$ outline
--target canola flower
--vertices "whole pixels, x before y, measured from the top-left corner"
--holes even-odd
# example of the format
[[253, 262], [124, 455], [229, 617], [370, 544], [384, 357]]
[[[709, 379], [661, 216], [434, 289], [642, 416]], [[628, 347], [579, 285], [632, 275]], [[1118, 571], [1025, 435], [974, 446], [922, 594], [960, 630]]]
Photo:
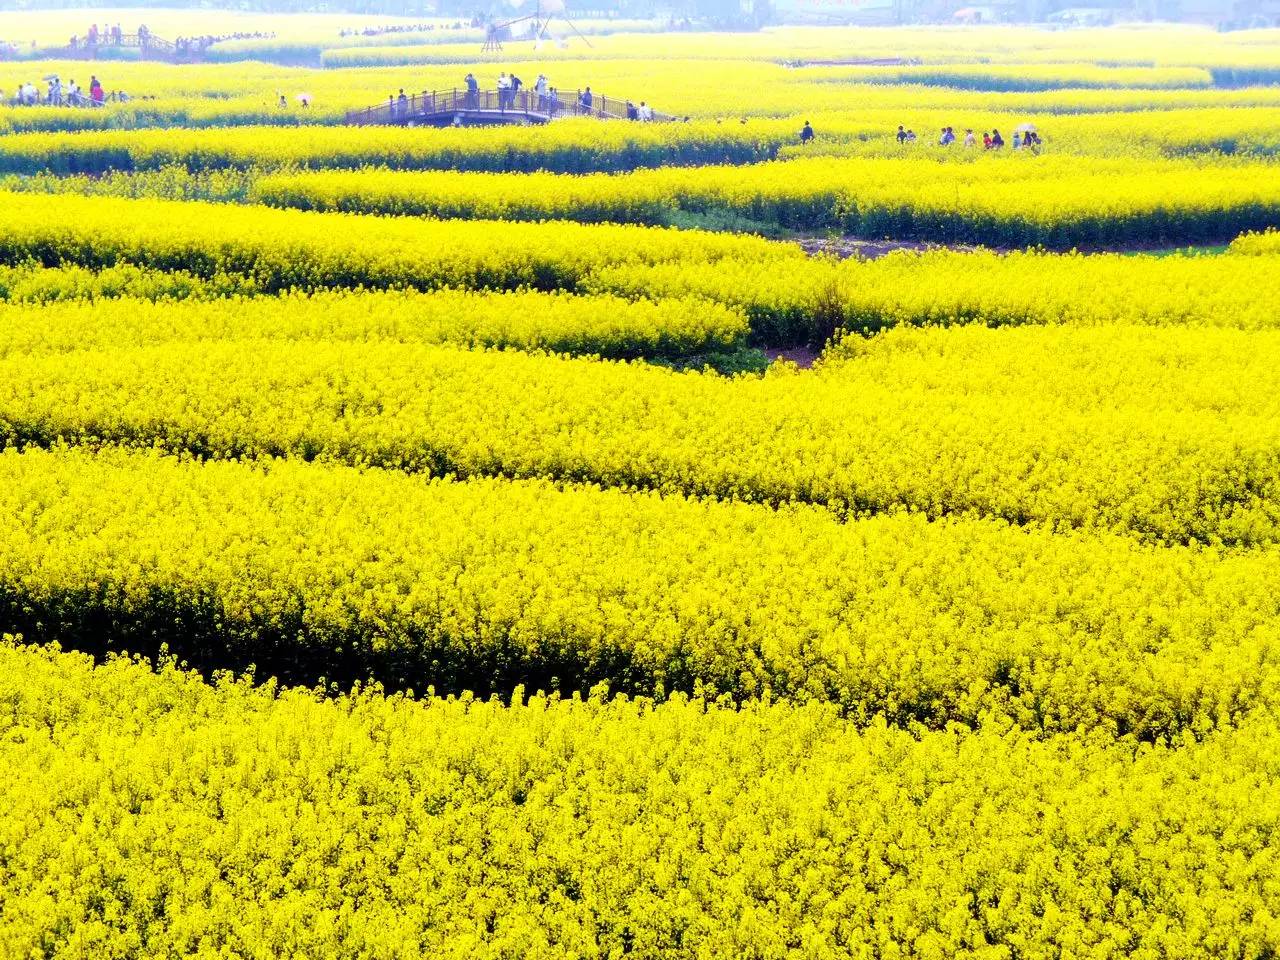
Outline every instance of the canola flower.
[[[723, 259], [711, 266], [688, 263], [606, 267], [594, 271], [584, 288], [630, 296], [696, 296], [739, 307], [749, 315], [753, 332], [767, 342], [821, 342], [839, 330], [866, 332], [894, 326], [1064, 324], [1086, 326], [1129, 324], [1208, 326], [1273, 329], [1280, 319], [1275, 307], [1280, 298], [1280, 272], [1267, 260], [1242, 255], [1182, 255], [1051, 254], [1040, 251], [1007, 253], [938, 250], [897, 252], [875, 259], [799, 259], [775, 262], [764, 272], [751, 260]], [[1239, 240], [1230, 249], [1239, 254], [1254, 240]]]
[[[328, 55], [431, 59], [426, 66], [311, 70], [268, 64], [109, 64], [107, 83], [153, 98], [93, 110], [0, 109], [2, 186], [0, 225], [0, 628], [105, 657], [0, 642], [0, 956], [78, 956], [1060, 958], [1273, 958], [1280, 950], [1276, 908], [1278, 413], [1275, 232], [1247, 233], [1222, 256], [1142, 257], [931, 252], [840, 263], [755, 237], [474, 217], [632, 220], [1055, 245], [1213, 240], [1273, 227], [1278, 87], [1207, 88], [1280, 79], [1275, 32], [1157, 28], [1095, 31], [786, 28], [731, 36], [610, 36], [596, 45], [477, 65], [473, 43]], [[644, 98], [689, 124], [558, 123], [533, 131], [340, 130], [343, 115], [409, 83], [411, 91], [548, 68], [556, 85]], [[733, 379], [540, 352], [673, 357], [742, 343], [820, 342], [837, 337], [818, 370]], [[981, 158], [888, 139], [902, 121], [920, 130], [1036, 124], [1048, 135], [1046, 156]], [[311, 207], [376, 201], [380, 212], [473, 218], [427, 222], [148, 199], [244, 199], [261, 186], [261, 199]], [[314, 34], [222, 49], [220, 56], [312, 56], [341, 42], [319, 16]], [[255, 666], [265, 685], [109, 657], [167, 647], [203, 668]], [[847, 56], [918, 57], [905, 72], [787, 64]], [[277, 107], [269, 91], [302, 89], [316, 102]], [[21, 63], [0, 65], [0, 89], [32, 77]], [[815, 120], [817, 142], [789, 147], [802, 119]], [[84, 62], [46, 68], [81, 78]]]
[[13, 520], [0, 536], [0, 628], [96, 651], [155, 652], [161, 643], [202, 667], [257, 665], [261, 674], [298, 682], [376, 678], [397, 687], [508, 692], [516, 684], [575, 690], [606, 680], [615, 691], [646, 694], [718, 690], [740, 701], [763, 695], [835, 703], [847, 717], [935, 727], [997, 718], [1041, 735], [1093, 728], [1150, 739], [1211, 731], [1277, 705], [1278, 581], [1275, 549], [1239, 552], [1142, 545], [1113, 534], [1064, 534], [987, 519], [936, 521], [898, 513], [842, 523], [823, 510], [795, 505], [784, 509], [520, 481], [425, 481], [398, 473], [299, 463], [199, 463], [106, 448], [0, 454], [0, 504]]
[[506, 347], [615, 357], [676, 356], [736, 349], [749, 329], [743, 313], [708, 301], [691, 299], [650, 300], [533, 292], [480, 293], [459, 290], [367, 292], [343, 291], [268, 297], [153, 302], [128, 296], [104, 302], [81, 299], [55, 304], [0, 305], [0, 356], [201, 341], [259, 339], [426, 343], [448, 343], [478, 347]]
[[[1237, 238], [1231, 245], [1232, 252], [1248, 256], [1266, 256], [1280, 253], [1280, 231], [1274, 230], [1268, 230], [1261, 233], [1251, 233]], [[1260, 268], [1266, 269], [1266, 262], [1260, 262]]]
[[108, 130], [17, 134], [0, 141], [0, 171], [28, 175], [47, 171], [61, 175], [107, 171], [153, 171], [176, 165], [192, 171], [239, 169], [393, 167], [397, 169], [544, 170], [573, 173], [675, 164], [738, 163], [769, 159], [783, 143], [795, 140], [797, 121], [790, 119], [762, 120], [747, 126], [703, 121], [685, 124], [609, 124], [588, 120], [566, 120], [540, 127], [497, 127], [458, 129], [304, 126], [282, 134], [278, 128], [257, 126], [218, 128]]
[[1214, 85], [1214, 77], [1208, 69], [1193, 67], [1106, 66], [1088, 63], [1006, 64], [966, 64], [815, 68], [807, 71], [807, 78], [838, 83], [863, 82], [897, 84], [919, 84], [988, 91], [1025, 91], [1090, 88], [1109, 89], [1131, 87], [1145, 89], [1207, 88]]
[[588, 222], [665, 223], [677, 211], [705, 215], [732, 214], [791, 229], [835, 229], [866, 238], [885, 237], [1014, 246], [1041, 245], [1068, 249], [1075, 245], [1147, 242], [1170, 244], [1229, 240], [1240, 233], [1280, 223], [1280, 180], [1273, 165], [1233, 163], [1220, 169], [1207, 162], [1083, 160], [1076, 156], [982, 156], [973, 164], [940, 163], [931, 158], [815, 158], [745, 166], [647, 170], [621, 175], [556, 176], [374, 170], [267, 175], [252, 185], [250, 198], [273, 205], [325, 211], [515, 220], [569, 219]]
[[[918, 84], [832, 83], [807, 68], [794, 69], [775, 61], [802, 55], [797, 49], [778, 48], [772, 58], [758, 59], [721, 59], [695, 55], [669, 59], [654, 70], [654, 56], [584, 59], [550, 51], [519, 51], [496, 62], [478, 63], [475, 44], [459, 48], [436, 44], [424, 52], [436, 62], [419, 65], [317, 70], [255, 63], [184, 65], [180, 71], [155, 63], [111, 63], [110, 84], [133, 93], [136, 99], [87, 112], [45, 107], [0, 111], [0, 129], [15, 132], [125, 129], [141, 127], [186, 127], [219, 128], [266, 125], [292, 128], [343, 125], [347, 112], [382, 102], [401, 87], [413, 92], [459, 88], [468, 69], [490, 87], [504, 69], [529, 77], [551, 66], [558, 89], [571, 94], [587, 85], [613, 96], [646, 99], [675, 116], [706, 120], [795, 117], [805, 105], [822, 105], [822, 112], [861, 117], [869, 110], [887, 111], [906, 119], [918, 111], [947, 110], [959, 124], [990, 116], [1126, 112], [1139, 124], [1142, 111], [1214, 107], [1277, 107], [1280, 93], [1273, 84], [1279, 75], [1275, 55], [1245, 56], [1249, 48], [1241, 45], [1234, 58], [1206, 58], [1222, 65], [1208, 68], [1227, 86], [1213, 89], [1077, 88], [1021, 92], [973, 90]], [[11, 90], [32, 78], [30, 63], [0, 63], [0, 88]], [[83, 77], [84, 61], [46, 61], [44, 68], [65, 77]], [[314, 95], [306, 109], [291, 99], [280, 109], [271, 92], [305, 90]], [[1097, 56], [1078, 54], [1060, 68], [1065, 76]], [[836, 56], [847, 56], [851, 43], [866, 53], [867, 43], [860, 32]], [[666, 45], [674, 37], [651, 38]], [[884, 56], [901, 57], [901, 48]]]
[[252, 279], [244, 276], [223, 274], [205, 278], [180, 270], [163, 271], [142, 268], [126, 263], [100, 269], [93, 269], [72, 264], [48, 269], [30, 261], [13, 265], [0, 265], [0, 301], [12, 303], [41, 304], [63, 301], [109, 299], [125, 296], [145, 300], [163, 300], [210, 299], [254, 295], [258, 289]]
[[280, 955], [479, 958], [782, 956], [1007, 956], [1266, 957], [1280, 945], [1274, 902], [1280, 728], [1264, 717], [1189, 744], [1150, 747], [1077, 732], [1040, 743], [996, 726], [931, 733], [845, 724], [823, 705], [756, 704], [742, 711], [683, 697], [665, 702], [515, 696], [510, 704], [466, 698], [410, 700], [364, 691], [331, 700], [223, 678], [212, 686], [179, 669], [116, 660], [96, 668], [85, 656], [0, 645], [0, 802], [6, 869], [0, 876], [0, 951], [8, 955]]
[[1125, 530], [1155, 541], [1267, 544], [1280, 537], [1277, 401], [1280, 341], [1275, 332], [1141, 327], [1073, 328], [963, 326], [941, 329], [897, 329], [865, 342], [856, 358], [813, 373], [730, 379], [648, 366], [406, 343], [301, 343], [249, 340], [12, 356], [0, 362], [0, 436], [12, 443], [104, 440], [220, 457], [297, 456], [436, 474], [542, 477], [767, 503], [810, 502], [853, 513], [907, 508], [933, 516], [983, 514], [1015, 521]]
[[331, 287], [416, 288], [473, 287], [572, 290], [591, 269], [608, 264], [688, 259], [703, 263], [730, 256], [766, 259], [804, 256], [799, 248], [745, 236], [610, 225], [500, 225], [481, 222], [424, 224], [404, 219], [338, 216], [225, 205], [62, 195], [52, 196], [0, 193], [0, 262], [101, 267], [125, 263], [161, 270], [181, 270], [205, 278], [236, 274], [250, 277], [263, 292]]

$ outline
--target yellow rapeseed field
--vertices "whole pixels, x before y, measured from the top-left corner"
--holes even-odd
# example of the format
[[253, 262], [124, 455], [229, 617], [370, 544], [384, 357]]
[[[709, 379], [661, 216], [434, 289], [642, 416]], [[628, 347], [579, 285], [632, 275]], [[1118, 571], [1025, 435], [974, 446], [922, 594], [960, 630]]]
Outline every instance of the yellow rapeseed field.
[[[188, 63], [144, 62], [127, 47], [88, 62], [56, 48], [94, 20], [136, 27], [139, 11], [0, 12], [0, 155], [0, 958], [284, 957], [584, 960], [1276, 960], [1280, 932], [1280, 30], [1137, 24], [1105, 28], [790, 25], [721, 33], [655, 19], [582, 22], [592, 41], [480, 47], [484, 29], [443, 18], [146, 10], [153, 31], [275, 33], [218, 42]], [[501, 71], [656, 108], [657, 121], [581, 118], [502, 126], [347, 125], [347, 113], [420, 91], [459, 89], [468, 71], [489, 91]], [[120, 93], [100, 108], [10, 104], [17, 86], [55, 75]]]

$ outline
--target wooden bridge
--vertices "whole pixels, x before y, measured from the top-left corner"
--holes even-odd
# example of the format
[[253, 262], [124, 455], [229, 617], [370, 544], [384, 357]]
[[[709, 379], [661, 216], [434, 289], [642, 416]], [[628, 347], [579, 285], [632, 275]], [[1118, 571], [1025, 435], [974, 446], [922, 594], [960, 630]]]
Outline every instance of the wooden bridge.
[[80, 38], [76, 45], [56, 50], [58, 59], [93, 60], [112, 57], [110, 51], [124, 49], [138, 50], [140, 59], [173, 62], [187, 62], [201, 59], [203, 51], [194, 47], [179, 47], [175, 42], [152, 35], [153, 34], [122, 34], [118, 41], [108, 35], [100, 35], [96, 42], [90, 43], [87, 38]]
[[[563, 117], [594, 117], [600, 119], [628, 119], [628, 102], [593, 94], [589, 104], [584, 103], [580, 92], [571, 99], [562, 94], [544, 96], [524, 89], [515, 92], [492, 90], [471, 91], [454, 89], [389, 98], [385, 103], [346, 113], [346, 121], [348, 125], [463, 126], [508, 124], [543, 124]], [[671, 116], [654, 112], [651, 120], [661, 122], [674, 120]]]

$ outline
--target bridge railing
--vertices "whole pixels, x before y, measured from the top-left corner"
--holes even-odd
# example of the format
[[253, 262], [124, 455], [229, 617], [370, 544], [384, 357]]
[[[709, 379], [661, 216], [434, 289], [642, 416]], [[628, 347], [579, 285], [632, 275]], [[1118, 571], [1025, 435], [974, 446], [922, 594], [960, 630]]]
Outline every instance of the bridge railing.
[[75, 45], [65, 48], [65, 54], [74, 59], [96, 59], [100, 53], [113, 49], [129, 48], [139, 50], [143, 58], [173, 59], [177, 57], [191, 56], [202, 51], [192, 47], [179, 48], [175, 42], [149, 34], [123, 34], [117, 39], [109, 33], [102, 33], [93, 43], [86, 37], [77, 38]]
[[[346, 122], [353, 125], [397, 124], [409, 122], [416, 118], [451, 113], [478, 112], [532, 116], [549, 119], [574, 116], [588, 116], [604, 119], [627, 119], [627, 102], [613, 98], [592, 94], [589, 103], [584, 102], [583, 92], [567, 96], [560, 92], [543, 95], [525, 88], [513, 92], [490, 89], [471, 91], [456, 88], [451, 90], [433, 91], [389, 97], [386, 102], [360, 110], [348, 112]], [[654, 120], [671, 120], [670, 116], [654, 113]]]

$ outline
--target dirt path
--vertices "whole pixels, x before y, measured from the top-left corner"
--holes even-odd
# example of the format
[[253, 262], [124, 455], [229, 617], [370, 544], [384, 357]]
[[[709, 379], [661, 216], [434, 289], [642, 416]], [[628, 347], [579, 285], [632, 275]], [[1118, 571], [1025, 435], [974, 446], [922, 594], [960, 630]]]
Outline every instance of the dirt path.
[[771, 363], [783, 360], [794, 362], [798, 368], [805, 369], [810, 369], [819, 357], [820, 353], [808, 347], [800, 347], [787, 348], [762, 348], [762, 351]]
[[848, 237], [834, 238], [822, 238], [813, 237], [796, 240], [798, 244], [811, 256], [826, 254], [842, 259], [858, 256], [868, 259], [876, 259], [898, 251], [919, 252], [942, 249], [960, 252], [974, 252], [985, 248], [969, 245], [960, 245], [912, 241], [884, 240], [862, 240]]
[[[795, 240], [808, 255], [829, 255], [842, 259], [858, 256], [867, 259], [877, 259], [898, 251], [923, 252], [933, 250], [945, 250], [962, 253], [987, 252], [1002, 254], [1013, 253], [1015, 248], [900, 240], [864, 240], [852, 237], [802, 237]], [[1079, 252], [1087, 254], [1108, 253], [1127, 255], [1143, 254], [1156, 255], [1193, 254], [1208, 256], [1222, 254], [1227, 248], [1222, 244], [1191, 244], [1179, 247], [1163, 243], [1135, 243], [1113, 247], [1091, 247], [1083, 244], [1077, 248]]]

